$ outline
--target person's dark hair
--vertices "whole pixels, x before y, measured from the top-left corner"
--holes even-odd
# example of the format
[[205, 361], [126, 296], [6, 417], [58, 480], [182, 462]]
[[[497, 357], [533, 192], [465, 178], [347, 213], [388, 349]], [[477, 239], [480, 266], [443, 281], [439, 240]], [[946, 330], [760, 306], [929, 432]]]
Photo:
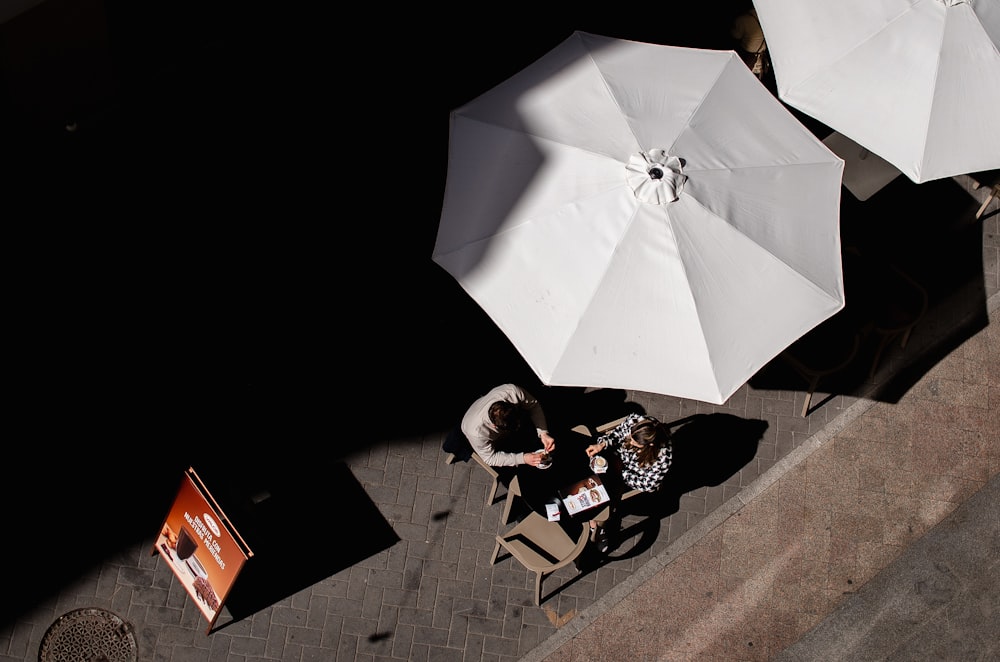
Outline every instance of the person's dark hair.
[[671, 433], [668, 427], [662, 423], [652, 418], [643, 418], [634, 425], [630, 433], [630, 437], [639, 447], [636, 452], [637, 459], [640, 466], [651, 466], [657, 458], [661, 449], [671, 441]]
[[491, 421], [498, 431], [503, 433], [516, 432], [521, 426], [523, 419], [520, 408], [516, 404], [506, 401], [497, 401], [492, 403], [489, 409], [489, 416]]

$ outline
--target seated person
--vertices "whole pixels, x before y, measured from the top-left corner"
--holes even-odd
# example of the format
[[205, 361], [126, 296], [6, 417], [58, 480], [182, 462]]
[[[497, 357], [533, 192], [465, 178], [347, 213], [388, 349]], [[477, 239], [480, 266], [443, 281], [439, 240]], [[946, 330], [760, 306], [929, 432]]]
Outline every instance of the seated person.
[[770, 62], [767, 52], [767, 46], [761, 26], [755, 9], [750, 8], [747, 12], [736, 18], [731, 29], [731, 35], [737, 41], [739, 55], [755, 76], [761, 79], [769, 72]]
[[533, 451], [538, 450], [539, 444], [548, 452], [555, 448], [555, 441], [548, 431], [545, 415], [537, 399], [521, 387], [511, 384], [505, 384], [496, 387], [473, 403], [463, 418], [460, 427], [461, 431], [468, 440], [473, 450], [491, 467], [512, 467], [523, 464], [538, 466], [542, 461], [542, 454]]
[[[612, 461], [612, 465], [620, 468], [620, 480], [629, 488], [653, 493], [660, 488], [671, 466], [673, 450], [672, 445], [672, 435], [669, 428], [652, 416], [633, 413], [628, 416], [618, 425], [607, 432], [586, 448], [587, 455], [592, 457], [607, 448], [613, 448], [618, 462]], [[591, 522], [591, 528], [595, 530], [594, 537], [601, 552], [605, 552], [609, 549], [608, 534], [603, 522]]]

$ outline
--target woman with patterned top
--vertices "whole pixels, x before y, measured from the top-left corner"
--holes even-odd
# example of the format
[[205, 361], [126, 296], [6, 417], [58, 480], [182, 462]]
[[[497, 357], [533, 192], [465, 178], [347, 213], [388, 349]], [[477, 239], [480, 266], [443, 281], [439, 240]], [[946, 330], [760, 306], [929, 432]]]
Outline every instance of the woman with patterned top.
[[[633, 413], [586, 448], [587, 455], [591, 457], [608, 448], [614, 448], [621, 465], [621, 479], [628, 487], [646, 492], [654, 492], [659, 489], [671, 466], [672, 460], [672, 436], [669, 427], [652, 416]], [[610, 545], [604, 523], [591, 522], [595, 540], [602, 553], [607, 551]]]

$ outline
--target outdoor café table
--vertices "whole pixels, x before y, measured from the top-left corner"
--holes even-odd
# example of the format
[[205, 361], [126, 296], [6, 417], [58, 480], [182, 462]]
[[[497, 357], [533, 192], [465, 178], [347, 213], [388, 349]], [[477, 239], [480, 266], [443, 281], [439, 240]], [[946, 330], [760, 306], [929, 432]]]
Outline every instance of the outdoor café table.
[[609, 474], [596, 477], [589, 465], [590, 459], [586, 453], [586, 449], [594, 440], [590, 437], [572, 431], [558, 435], [555, 448], [552, 452], [552, 465], [545, 470], [527, 464], [518, 466], [516, 470], [522, 498], [529, 508], [542, 515], [547, 517], [547, 503], [557, 502], [560, 510], [560, 521], [570, 535], [578, 531], [580, 526], [602, 511], [603, 504], [586, 508], [574, 514], [569, 512], [563, 499], [566, 489], [581, 481], [594, 477], [596, 481], [602, 483], [612, 498], [612, 481], [602, 479]]

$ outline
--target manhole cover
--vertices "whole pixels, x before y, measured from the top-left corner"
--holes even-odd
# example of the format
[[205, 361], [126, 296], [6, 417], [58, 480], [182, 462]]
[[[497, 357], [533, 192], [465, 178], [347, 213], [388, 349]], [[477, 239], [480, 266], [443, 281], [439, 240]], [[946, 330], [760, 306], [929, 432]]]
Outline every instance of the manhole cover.
[[39, 662], [135, 662], [137, 657], [133, 626], [112, 612], [94, 608], [85, 608], [71, 611], [58, 618], [47, 631], [41, 642], [39, 653]]

